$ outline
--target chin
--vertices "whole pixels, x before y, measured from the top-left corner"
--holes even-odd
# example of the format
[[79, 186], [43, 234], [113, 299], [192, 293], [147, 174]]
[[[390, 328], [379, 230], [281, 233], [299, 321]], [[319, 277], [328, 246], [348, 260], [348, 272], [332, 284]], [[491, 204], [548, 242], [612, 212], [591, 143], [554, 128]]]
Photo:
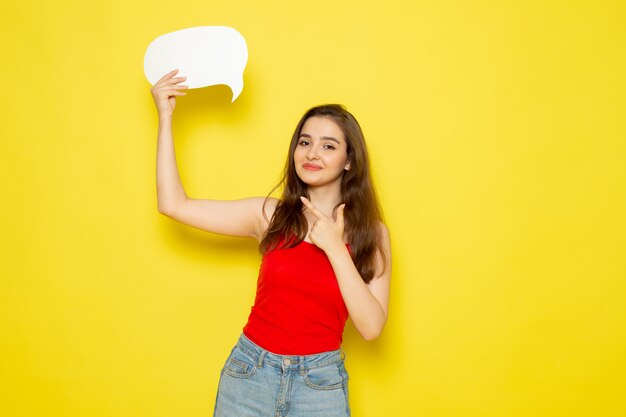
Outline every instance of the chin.
[[307, 184], [311, 183], [311, 173], [307, 171], [301, 172], [296, 171], [297, 177], [303, 182]]

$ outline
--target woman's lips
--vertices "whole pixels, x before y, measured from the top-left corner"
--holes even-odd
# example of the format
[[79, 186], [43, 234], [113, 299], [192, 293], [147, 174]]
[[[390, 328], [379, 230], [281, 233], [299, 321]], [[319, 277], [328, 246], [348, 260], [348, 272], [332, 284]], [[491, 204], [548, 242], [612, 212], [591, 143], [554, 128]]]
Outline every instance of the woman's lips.
[[303, 167], [305, 169], [315, 171], [322, 169], [321, 167], [313, 164], [304, 164]]

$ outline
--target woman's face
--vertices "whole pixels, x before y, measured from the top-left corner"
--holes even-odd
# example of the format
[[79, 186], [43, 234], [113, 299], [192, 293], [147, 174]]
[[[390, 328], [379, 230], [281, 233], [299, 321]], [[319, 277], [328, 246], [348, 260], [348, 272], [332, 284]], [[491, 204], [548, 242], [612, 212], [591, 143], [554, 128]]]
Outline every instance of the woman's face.
[[297, 175], [306, 185], [315, 187], [328, 185], [335, 182], [339, 184], [344, 170], [351, 168], [348, 160], [346, 139], [340, 127], [329, 117], [313, 116], [306, 120], [302, 128], [294, 154], [294, 162]]

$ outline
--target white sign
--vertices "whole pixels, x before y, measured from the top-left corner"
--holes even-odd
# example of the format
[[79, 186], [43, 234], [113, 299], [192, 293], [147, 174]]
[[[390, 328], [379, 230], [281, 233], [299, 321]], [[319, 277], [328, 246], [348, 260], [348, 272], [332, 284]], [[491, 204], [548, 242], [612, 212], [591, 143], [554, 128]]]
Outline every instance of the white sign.
[[173, 70], [178, 68], [177, 77], [182, 76], [188, 77], [182, 82], [190, 89], [222, 84], [226, 85], [232, 90], [232, 103], [240, 95], [243, 88], [243, 72], [247, 62], [248, 56], [246, 41], [238, 31], [230, 27], [220, 26], [199, 26], [180, 30], [160, 36], [150, 43], [146, 51], [144, 59], [144, 73], [149, 82], [153, 85], [166, 74]]

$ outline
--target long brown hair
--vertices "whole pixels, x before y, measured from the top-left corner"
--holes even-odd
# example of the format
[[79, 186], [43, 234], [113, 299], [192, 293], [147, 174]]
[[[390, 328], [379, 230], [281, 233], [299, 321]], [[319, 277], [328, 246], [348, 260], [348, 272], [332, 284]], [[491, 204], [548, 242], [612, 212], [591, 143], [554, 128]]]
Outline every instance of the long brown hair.
[[[382, 222], [382, 213], [370, 173], [369, 160], [363, 134], [360, 126], [352, 114], [348, 112], [344, 106], [337, 104], [315, 106], [307, 111], [296, 126], [291, 141], [287, 160], [282, 178], [270, 194], [282, 185], [283, 191], [267, 230], [259, 246], [259, 250], [262, 254], [277, 248], [293, 248], [305, 238], [308, 229], [300, 195], [309, 198], [306, 184], [297, 176], [294, 163], [294, 153], [298, 143], [302, 127], [308, 118], [315, 116], [327, 117], [334, 121], [342, 130], [346, 139], [348, 160], [351, 168], [343, 172], [341, 180], [341, 201], [338, 205], [345, 203], [344, 217], [346, 234], [350, 245], [351, 256], [364, 282], [369, 283], [375, 276], [377, 250], [381, 254], [384, 267], [386, 260], [382, 246], [381, 228], [379, 222]], [[263, 208], [263, 213], [265, 208], [266, 198]]]

